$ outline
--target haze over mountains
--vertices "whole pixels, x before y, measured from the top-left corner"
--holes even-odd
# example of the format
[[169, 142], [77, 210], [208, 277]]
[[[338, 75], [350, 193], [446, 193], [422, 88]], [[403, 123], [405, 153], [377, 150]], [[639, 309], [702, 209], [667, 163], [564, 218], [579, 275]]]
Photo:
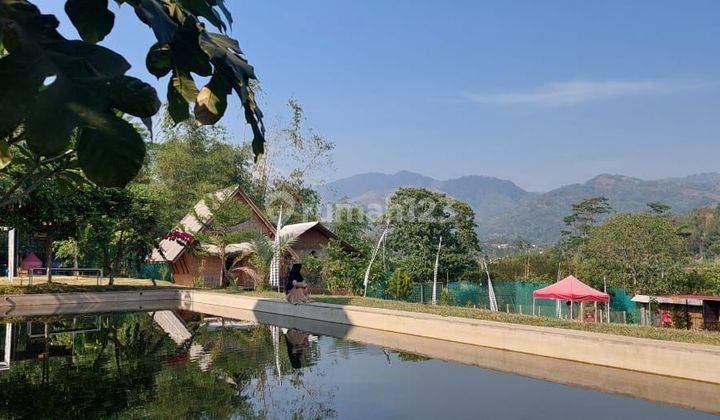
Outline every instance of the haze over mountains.
[[318, 189], [325, 202], [337, 202], [344, 198], [365, 205], [383, 205], [390, 194], [400, 187], [420, 187], [438, 191], [470, 204], [475, 211], [478, 230], [482, 241], [510, 240], [519, 236], [536, 244], [548, 244], [558, 240], [563, 225], [562, 218], [569, 213], [571, 204], [588, 197], [606, 196], [615, 211], [630, 212], [645, 210], [647, 202], [660, 201], [670, 205], [674, 214], [685, 214], [697, 207], [720, 204], [720, 172], [698, 174], [685, 177], [654, 180], [646, 180], [620, 175], [601, 174], [582, 184], [572, 184], [541, 193], [527, 191], [508, 180], [475, 175], [446, 180], [439, 180], [409, 171], [402, 171], [394, 174], [370, 173], [359, 174], [322, 185]]

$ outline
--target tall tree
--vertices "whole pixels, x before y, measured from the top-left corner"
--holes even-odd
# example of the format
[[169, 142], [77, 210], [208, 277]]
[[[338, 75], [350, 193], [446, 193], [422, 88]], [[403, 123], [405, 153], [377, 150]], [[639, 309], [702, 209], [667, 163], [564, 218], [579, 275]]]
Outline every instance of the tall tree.
[[323, 174], [333, 166], [332, 153], [336, 145], [307, 124], [304, 109], [296, 99], [290, 98], [287, 104], [290, 111], [290, 122], [280, 123], [280, 128], [269, 130], [268, 138], [272, 139], [266, 153], [259, 161], [257, 181], [260, 201], [272, 212], [277, 213], [281, 205], [285, 208], [284, 214], [289, 211], [290, 218], [289, 222], [301, 222], [318, 218], [320, 200], [318, 194], [310, 186], [323, 182]]
[[683, 235], [686, 237], [690, 250], [696, 258], [701, 259], [708, 257], [717, 257], [720, 253], [720, 205], [714, 208], [703, 207], [692, 210], [689, 214], [681, 219]]
[[647, 213], [630, 214], [620, 213], [610, 217], [603, 224], [589, 229], [587, 239], [580, 247], [576, 256], [575, 264], [579, 275], [596, 284], [601, 284], [603, 278], [607, 278], [610, 285], [624, 288], [636, 293], [682, 292], [678, 289], [684, 282], [683, 264], [687, 262], [687, 249], [683, 240], [679, 233], [679, 228], [671, 218]]
[[[339, 239], [331, 239], [324, 249], [325, 253], [322, 270], [322, 276], [328, 288], [332, 290], [342, 289], [347, 292], [358, 293], [362, 292], [364, 275], [369, 263], [370, 256], [379, 236], [371, 228], [371, 222], [363, 206], [342, 202], [334, 206], [333, 215], [332, 229]], [[371, 268], [370, 283], [375, 284], [383, 279], [384, 265], [375, 263]], [[351, 245], [354, 250], [348, 251], [343, 245], [343, 241]]]
[[565, 251], [572, 251], [587, 237], [590, 230], [600, 219], [604, 215], [612, 211], [609, 201], [605, 196], [587, 198], [571, 205], [572, 212], [563, 219], [566, 229], [561, 231], [561, 248]]
[[233, 145], [228, 142], [225, 129], [221, 126], [206, 127], [198, 125], [193, 119], [174, 125], [167, 117], [160, 132], [161, 142], [149, 145], [149, 151], [146, 175], [135, 182], [144, 185], [162, 199], [166, 207], [163, 224], [167, 230], [178, 221], [198, 201], [208, 194], [233, 185], [239, 185], [253, 196], [254, 190], [251, 174], [252, 154], [249, 145]]
[[143, 263], [164, 232], [159, 225], [161, 205], [152, 195], [137, 188], [103, 188], [90, 186], [84, 191], [89, 207], [82, 215], [80, 243], [86, 254], [92, 252], [97, 260], [102, 265], [105, 274], [109, 279], [109, 284], [112, 285], [116, 276], [125, 270], [136, 267]]
[[462, 275], [464, 271], [474, 269], [480, 246], [475, 229], [474, 212], [466, 203], [450, 198], [443, 194], [419, 188], [401, 188], [390, 197], [387, 216], [390, 220], [390, 231], [387, 238], [387, 247], [395, 261], [406, 269], [413, 281], [426, 281], [432, 277], [435, 254], [440, 237], [442, 237], [443, 245], [440, 255], [440, 270], [454, 277]]

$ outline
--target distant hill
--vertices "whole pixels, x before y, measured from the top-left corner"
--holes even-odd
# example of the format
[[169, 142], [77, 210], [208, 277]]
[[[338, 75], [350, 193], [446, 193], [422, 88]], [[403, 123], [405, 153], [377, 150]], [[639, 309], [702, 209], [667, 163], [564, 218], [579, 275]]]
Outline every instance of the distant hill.
[[552, 243], [557, 240], [563, 225], [562, 218], [569, 213], [571, 204], [588, 197], [604, 195], [615, 211], [630, 212], [645, 210], [647, 202], [660, 201], [671, 206], [675, 214], [684, 214], [697, 207], [720, 204], [720, 173], [705, 173], [679, 178], [670, 178], [658, 180], [645, 180], [619, 175], [602, 174], [584, 183], [564, 186], [545, 193], [535, 193], [526, 191], [510, 181], [486, 176], [468, 176], [447, 180], [437, 180], [414, 172], [402, 171], [395, 174], [370, 173], [355, 175], [320, 186], [318, 190], [326, 202], [337, 202], [346, 197], [349, 201], [365, 204], [383, 205], [387, 197], [400, 187], [421, 187], [439, 191], [470, 204], [476, 212], [478, 231], [482, 240], [512, 239], [519, 236], [538, 244]]

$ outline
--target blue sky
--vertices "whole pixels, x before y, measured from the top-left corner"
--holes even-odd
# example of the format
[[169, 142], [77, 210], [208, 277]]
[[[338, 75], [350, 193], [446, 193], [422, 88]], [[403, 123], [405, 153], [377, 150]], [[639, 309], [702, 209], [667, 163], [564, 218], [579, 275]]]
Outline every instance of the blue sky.
[[[406, 169], [443, 179], [471, 174], [488, 175], [509, 179], [530, 190], [545, 190], [569, 183], [584, 181], [600, 173], [618, 173], [645, 178], [657, 178], [720, 170], [720, 57], [718, 53], [720, 2], [714, 0], [546, 1], [305, 0], [245, 1], [228, 1], [235, 20], [230, 34], [237, 38], [264, 86], [263, 109], [269, 117], [285, 114], [284, 104], [291, 95], [303, 103], [310, 124], [337, 144], [334, 170], [327, 174], [332, 179], [367, 171], [393, 172]], [[144, 69], [144, 56], [153, 39], [151, 31], [136, 19], [130, 7], [110, 4], [117, 16], [115, 30], [102, 44], [121, 52], [133, 65], [130, 73], [155, 84], [164, 98], [166, 78], [158, 82]], [[43, 12], [57, 13], [65, 36], [78, 37], [62, 11], [63, 0], [36, 1]], [[235, 142], [242, 141], [245, 132], [236, 99], [224, 121]]]

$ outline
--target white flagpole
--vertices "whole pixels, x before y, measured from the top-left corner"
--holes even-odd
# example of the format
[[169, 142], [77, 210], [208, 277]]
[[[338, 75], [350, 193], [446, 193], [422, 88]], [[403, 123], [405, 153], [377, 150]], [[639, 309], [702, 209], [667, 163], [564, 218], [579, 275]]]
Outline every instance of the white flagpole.
[[436, 254], [436, 258], [434, 268], [434, 273], [433, 286], [431, 303], [434, 305], [438, 304], [437, 303], [437, 278], [439, 262], [439, 255], [441, 247], [442, 241], [442, 236], [440, 236], [437, 253]]
[[388, 231], [389, 227], [389, 218], [386, 226], [380, 237], [378, 242], [372, 253], [370, 261], [365, 273], [364, 280], [364, 297], [367, 297], [367, 292], [369, 280], [370, 273], [372, 265], [376, 257], [380, 247]]
[[273, 246], [273, 258], [271, 262], [270, 279], [270, 285], [277, 288], [280, 292], [279, 270], [280, 252], [280, 231], [282, 227], [282, 208], [281, 206], [279, 214], [276, 230]]

